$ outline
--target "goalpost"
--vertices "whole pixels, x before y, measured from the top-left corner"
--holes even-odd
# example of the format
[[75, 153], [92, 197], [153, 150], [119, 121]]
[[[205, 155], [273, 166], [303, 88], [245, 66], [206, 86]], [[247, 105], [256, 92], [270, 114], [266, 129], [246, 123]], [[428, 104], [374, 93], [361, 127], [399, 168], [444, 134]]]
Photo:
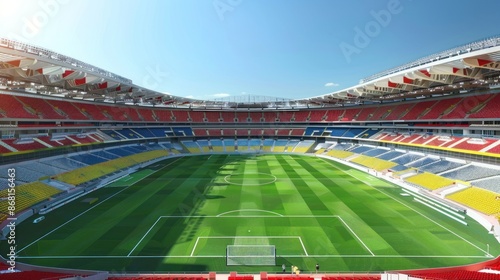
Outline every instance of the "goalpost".
[[276, 249], [274, 245], [227, 245], [226, 252], [226, 265], [229, 266], [236, 265], [259, 266], [276, 266]]

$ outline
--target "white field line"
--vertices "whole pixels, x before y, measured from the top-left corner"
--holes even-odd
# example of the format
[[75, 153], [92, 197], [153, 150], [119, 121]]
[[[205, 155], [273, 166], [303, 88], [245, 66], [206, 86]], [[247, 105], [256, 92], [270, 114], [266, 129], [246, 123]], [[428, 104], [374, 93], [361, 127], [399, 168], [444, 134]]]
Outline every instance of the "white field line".
[[337, 217], [344, 225], [355, 237], [368, 251], [372, 256], [376, 256], [375, 255], [368, 247], [359, 237], [340, 216], [337, 216]]
[[301, 244], [303, 249], [306, 256], [309, 256], [307, 252], [303, 242], [302, 241], [301, 237], [298, 237], [299, 240]]
[[[295, 238], [300, 239], [300, 237], [298, 236], [203, 236], [198, 238], [213, 239], [227, 239], [231, 238], [240, 239], [246, 239], [265, 238], [282, 239], [291, 238]], [[240, 246], [246, 246], [244, 245], [237, 245]], [[251, 246], [257, 246], [255, 245], [248, 245]]]
[[190, 256], [193, 256], [194, 253], [200, 238], [201, 237], [198, 237], [193, 248], [191, 253]]
[[[22, 259], [102, 259], [109, 258], [107, 259], [134, 258], [225, 258], [225, 255], [189, 256], [186, 255], [182, 256], [174, 256], [170, 255], [160, 256], [111, 256], [107, 255], [101, 256], [84, 256], [81, 255], [77, 256], [19, 256], [15, 258]], [[492, 257], [486, 256], [456, 256], [434, 255], [377, 255], [373, 256], [369, 255], [308, 255], [307, 258], [371, 258], [369, 259], [378, 258], [445, 258], [464, 258], [487, 259], [492, 259]], [[300, 257], [304, 258], [304, 255], [278, 255], [281, 257]]]
[[136, 244], [132, 249], [127, 256], [127, 257], [131, 255], [132, 253], [142, 241], [148, 234], [158, 222], [161, 218], [162, 217], [158, 217], [158, 218], [155, 222], [142, 237]]
[[403, 205], [409, 209], [417, 213], [428, 220], [449, 232], [472, 246], [476, 248], [487, 255], [489, 255], [490, 254], [486, 251], [477, 246], [468, 240], [449, 229], [437, 222], [425, 215], [410, 206], [394, 197], [384, 192], [377, 188], [373, 187], [373, 185], [362, 180], [356, 177], [330, 163], [333, 167], [348, 175], [365, 184], [380, 192], [390, 198], [399, 203]]
[[219, 217], [228, 214], [238, 212], [263, 212], [273, 214], [278, 216], [283, 217], [283, 215], [275, 212], [271, 211], [256, 209], [240, 209], [238, 210], [234, 210], [225, 212], [217, 215], [216, 217]]
[[[126, 187], [114, 194], [102, 201], [90, 208], [76, 216], [49, 232], [32, 242], [18, 251], [16, 252], [18, 253], [22, 252], [25, 249], [44, 238], [55, 231], [72, 221], [86, 213], [96, 207], [108, 200], [117, 195], [131, 186], [131, 185]], [[154, 172], [148, 175], [149, 176], [172, 164], [179, 160], [180, 158], [168, 164]]]

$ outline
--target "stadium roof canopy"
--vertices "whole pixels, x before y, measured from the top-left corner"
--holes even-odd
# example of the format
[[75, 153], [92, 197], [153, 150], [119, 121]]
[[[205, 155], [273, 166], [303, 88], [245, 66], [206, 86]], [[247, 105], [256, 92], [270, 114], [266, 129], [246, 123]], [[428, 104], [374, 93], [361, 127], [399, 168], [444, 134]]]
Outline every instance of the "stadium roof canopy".
[[222, 109], [227, 108], [289, 108], [341, 106], [364, 103], [377, 103], [441, 95], [458, 94], [473, 91], [489, 90], [500, 87], [500, 37], [492, 37], [441, 52], [374, 75], [361, 80], [358, 85], [324, 95], [298, 100], [289, 100], [276, 98], [248, 97], [238, 100], [220, 100], [210, 101], [185, 98], [162, 93], [135, 85], [131, 80], [75, 59], [35, 46], [6, 39], [0, 38], [0, 86], [12, 90], [102, 102], [124, 103], [160, 106]]

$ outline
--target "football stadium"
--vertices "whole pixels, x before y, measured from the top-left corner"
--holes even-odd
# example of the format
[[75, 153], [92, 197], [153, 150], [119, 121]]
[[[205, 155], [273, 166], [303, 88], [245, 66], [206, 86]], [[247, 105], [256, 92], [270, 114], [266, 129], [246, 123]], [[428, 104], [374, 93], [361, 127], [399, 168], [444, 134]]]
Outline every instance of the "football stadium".
[[228, 280], [453, 279], [500, 279], [500, 37], [494, 36], [450, 48], [361, 79], [359, 84], [327, 94], [301, 99], [276, 99], [207, 100], [176, 96], [138, 85], [128, 78], [46, 48], [6, 38], [0, 38], [0, 271], [0, 279], [102, 279], [125, 280], [167, 279], [176, 280]]

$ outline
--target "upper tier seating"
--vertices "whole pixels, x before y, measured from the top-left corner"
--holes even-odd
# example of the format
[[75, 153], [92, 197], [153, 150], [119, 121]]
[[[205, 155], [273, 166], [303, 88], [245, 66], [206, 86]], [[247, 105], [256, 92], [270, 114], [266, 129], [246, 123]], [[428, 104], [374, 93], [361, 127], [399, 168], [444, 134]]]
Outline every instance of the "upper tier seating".
[[416, 103], [403, 103], [405, 104], [400, 104], [396, 105], [392, 108], [390, 113], [389, 113], [385, 119], [386, 120], [398, 120], [403, 119], [403, 118], [412, 108], [412, 107], [416, 105]]
[[411, 153], [407, 153], [407, 154], [396, 158], [392, 160], [392, 161], [401, 165], [405, 165], [412, 162], [416, 161], [422, 158], [422, 156], [416, 155]]
[[65, 117], [54, 110], [52, 106], [43, 99], [39, 98], [33, 98], [22, 96], [16, 96], [17, 99], [26, 106], [32, 108], [35, 112], [35, 114], [44, 119], [65, 119]]
[[[420, 118], [421, 119], [439, 119], [443, 114], [448, 112], [454, 108], [462, 99], [460, 96], [459, 98], [455, 98], [445, 99], [437, 101], [433, 101], [434, 105], [430, 108], [432, 109]], [[420, 103], [416, 105], [418, 106], [424, 110], [427, 108], [420, 107]]]
[[39, 119], [38, 115], [36, 113], [35, 109], [25, 106], [13, 96], [9, 95], [1, 94], [2, 102], [0, 105], [0, 117], [15, 118], [22, 118]]
[[479, 180], [472, 182], [471, 181], [472, 185], [485, 189], [498, 193], [500, 193], [500, 184], [498, 183], [500, 179], [499, 175], [482, 180]]
[[465, 166], [461, 168], [448, 172], [443, 173], [440, 175], [449, 178], [461, 180], [465, 181], [469, 181], [481, 178], [484, 178], [497, 175], [500, 175], [500, 170], [496, 169], [479, 166], [472, 164], [471, 165]]
[[85, 166], [87, 165], [77, 161], [75, 161], [65, 157], [61, 157], [61, 158], [54, 159], [50, 159], [42, 160], [41, 162], [48, 165], [65, 170], [70, 170], [80, 168]]
[[492, 94], [482, 94], [480, 95], [468, 96], [462, 99], [450, 113], [443, 116], [442, 119], [463, 119], [473, 110], [479, 105], [486, 101], [494, 95]]
[[67, 118], [73, 120], [89, 120], [89, 118], [85, 115], [75, 106], [76, 102], [74, 103], [66, 101], [58, 100], [47, 100], [48, 103], [51, 104], [54, 109], [55, 110], [63, 112], [66, 114]]
[[365, 128], [352, 128], [348, 130], [343, 136], [343, 137], [347, 137], [351, 138], [356, 136], [360, 134], [366, 130]]
[[380, 159], [387, 160], [391, 160], [395, 158], [404, 155], [402, 154], [406, 154], [404, 152], [396, 151], [389, 151], [391, 152], [384, 153], [378, 156], [376, 156]]
[[416, 120], [422, 113], [424, 111], [428, 108], [432, 107], [432, 105], [437, 101], [420, 101], [422, 102], [415, 103], [415, 105], [400, 119], [405, 120]]
[[488, 100], [488, 101], [484, 106], [484, 107], [476, 112], [469, 115], [468, 118], [472, 119], [481, 118], [497, 118], [499, 117], [498, 104], [500, 104], [500, 94], [496, 93], [497, 94], [494, 94], [493, 98]]
[[189, 114], [191, 118], [193, 123], [204, 123], [204, 119], [205, 117], [204, 112], [196, 111], [190, 111]]
[[330, 136], [335, 137], [342, 137], [348, 130], [348, 128], [331, 128], [329, 127], [324, 130], [325, 133], [329, 133]]
[[453, 169], [459, 167], [463, 165], [463, 163], [461, 163], [449, 161], [442, 159], [442, 160], [432, 163], [420, 167], [420, 170], [432, 173], [438, 173]]
[[357, 146], [359, 147], [354, 147], [356, 148], [349, 150], [352, 152], [360, 154], [371, 150], [373, 149], [373, 147], [367, 146]]
[[363, 154], [367, 156], [375, 157], [384, 153], [386, 153], [390, 151], [390, 150], [378, 148], [373, 148], [369, 150], [364, 152]]

